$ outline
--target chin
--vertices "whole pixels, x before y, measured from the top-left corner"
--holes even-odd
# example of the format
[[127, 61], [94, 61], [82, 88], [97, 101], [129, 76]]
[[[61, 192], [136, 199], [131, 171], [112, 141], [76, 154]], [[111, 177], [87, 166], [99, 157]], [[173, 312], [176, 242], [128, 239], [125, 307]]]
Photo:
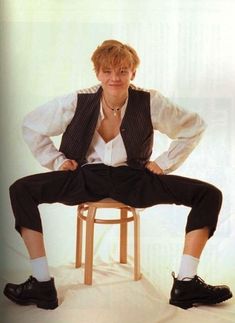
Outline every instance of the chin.
[[127, 89], [125, 88], [121, 85], [117, 85], [113, 86], [109, 86], [108, 91], [113, 94], [117, 94], [115, 95], [119, 94], [123, 93], [123, 92], [128, 90], [128, 87]]

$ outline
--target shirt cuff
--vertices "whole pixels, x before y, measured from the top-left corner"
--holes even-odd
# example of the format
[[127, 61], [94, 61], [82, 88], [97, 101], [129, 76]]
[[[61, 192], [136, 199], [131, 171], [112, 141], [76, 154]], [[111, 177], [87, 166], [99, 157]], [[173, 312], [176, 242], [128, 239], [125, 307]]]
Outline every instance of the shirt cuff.
[[170, 173], [169, 165], [168, 164], [165, 158], [163, 157], [165, 156], [159, 156], [159, 157], [154, 160], [154, 161], [162, 170], [164, 174], [166, 174]]
[[70, 160], [63, 155], [59, 156], [54, 162], [53, 169], [56, 171], [58, 171], [60, 167], [65, 161]]

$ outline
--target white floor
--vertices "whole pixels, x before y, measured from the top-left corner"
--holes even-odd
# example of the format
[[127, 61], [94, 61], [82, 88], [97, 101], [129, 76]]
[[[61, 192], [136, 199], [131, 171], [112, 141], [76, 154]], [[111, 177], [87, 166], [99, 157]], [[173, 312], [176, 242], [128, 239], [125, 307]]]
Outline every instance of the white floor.
[[111, 264], [105, 264], [97, 266], [94, 271], [94, 281], [92, 286], [87, 286], [83, 284], [83, 270], [76, 270], [71, 263], [70, 265], [51, 269], [56, 280], [59, 297], [60, 306], [56, 309], [52, 311], [48, 311], [39, 309], [34, 306], [29, 306], [25, 307], [16, 305], [2, 297], [1, 300], [1, 323], [53, 323], [128, 323], [187, 322], [216, 323], [235, 322], [235, 298], [212, 307], [204, 306], [183, 310], [175, 307], [168, 304], [168, 298], [162, 292], [158, 290], [158, 286], [151, 284], [144, 276], [140, 281], [136, 282], [132, 280], [131, 269], [129, 265]]
[[[0, 317], [0, 323], [108, 323], [160, 323], [164, 322], [217, 323], [235, 322], [235, 297], [224, 303], [213, 306], [204, 306], [183, 310], [168, 304], [170, 290], [172, 285], [171, 269], [177, 271], [182, 241], [182, 236], [178, 234], [173, 234], [171, 227], [163, 228], [160, 215], [157, 223], [152, 222], [151, 215], [149, 219], [142, 216], [142, 222], [145, 222], [145, 229], [149, 225], [153, 225], [156, 237], [152, 237], [149, 228], [146, 236], [142, 229], [141, 236], [141, 260], [143, 276], [141, 280], [137, 282], [133, 281], [132, 264], [131, 255], [127, 265], [118, 264], [118, 241], [117, 226], [107, 228], [100, 236], [96, 235], [96, 243], [94, 259], [93, 286], [87, 286], [83, 284], [83, 269], [74, 269], [74, 259], [61, 265], [54, 265], [51, 269], [51, 273], [55, 278], [59, 299], [60, 306], [52, 311], [41, 310], [33, 306], [22, 307], [12, 303], [2, 295], [0, 299], [1, 312]], [[232, 230], [224, 238], [226, 222], [220, 228], [217, 235], [208, 244], [201, 261], [199, 275], [209, 283], [214, 284], [224, 283], [229, 285], [235, 295], [235, 280], [234, 271], [235, 267], [234, 250], [234, 234]], [[3, 271], [1, 275], [1, 291], [7, 281], [16, 282], [22, 282], [30, 275], [30, 268], [26, 266], [27, 260], [25, 256], [7, 246], [10, 258], [14, 256], [16, 261], [8, 271]], [[73, 255], [74, 251], [68, 250], [68, 246], [64, 246], [62, 238], [58, 243], [57, 258], [61, 257], [64, 248]], [[130, 232], [129, 254], [132, 255], [131, 232]], [[22, 263], [25, 263], [25, 269], [23, 269]], [[232, 220], [229, 225], [234, 225]], [[56, 255], [52, 255], [53, 260]]]

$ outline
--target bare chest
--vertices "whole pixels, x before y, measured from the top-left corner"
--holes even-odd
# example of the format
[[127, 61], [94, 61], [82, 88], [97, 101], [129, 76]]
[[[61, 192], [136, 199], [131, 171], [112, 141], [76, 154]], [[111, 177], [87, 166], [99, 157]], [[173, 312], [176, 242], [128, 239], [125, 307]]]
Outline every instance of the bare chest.
[[98, 132], [105, 142], [108, 142], [113, 139], [117, 136], [120, 130], [121, 120], [121, 119], [122, 118], [116, 117], [111, 119], [107, 118], [104, 118], [102, 121], [98, 130]]

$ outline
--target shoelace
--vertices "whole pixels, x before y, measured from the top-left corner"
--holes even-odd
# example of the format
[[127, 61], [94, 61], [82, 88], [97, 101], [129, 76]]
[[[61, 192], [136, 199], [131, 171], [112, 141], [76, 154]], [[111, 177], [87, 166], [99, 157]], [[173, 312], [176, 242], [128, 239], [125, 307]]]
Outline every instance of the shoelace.
[[31, 275], [21, 286], [24, 291], [24, 289], [28, 289], [28, 288], [32, 283], [34, 279], [33, 275], [32, 277]]
[[[200, 277], [196, 275], [195, 276], [193, 279], [205, 288], [209, 290], [213, 290], [217, 287], [204, 283], [206, 282]], [[175, 280], [176, 279], [175, 274], [176, 273], [172, 272], [172, 276]], [[189, 277], [186, 277], [182, 280], [184, 281], [185, 279], [189, 279]], [[191, 278], [190, 280], [192, 280]]]
[[18, 293], [22, 293], [23, 291], [28, 289], [28, 288], [32, 283], [33, 279], [34, 280], [33, 276], [30, 276], [25, 282], [17, 286], [16, 290]]
[[205, 282], [202, 278], [196, 275], [195, 278], [196, 281], [201, 285], [206, 288], [210, 290], [214, 290], [216, 288], [213, 286], [205, 283]]

